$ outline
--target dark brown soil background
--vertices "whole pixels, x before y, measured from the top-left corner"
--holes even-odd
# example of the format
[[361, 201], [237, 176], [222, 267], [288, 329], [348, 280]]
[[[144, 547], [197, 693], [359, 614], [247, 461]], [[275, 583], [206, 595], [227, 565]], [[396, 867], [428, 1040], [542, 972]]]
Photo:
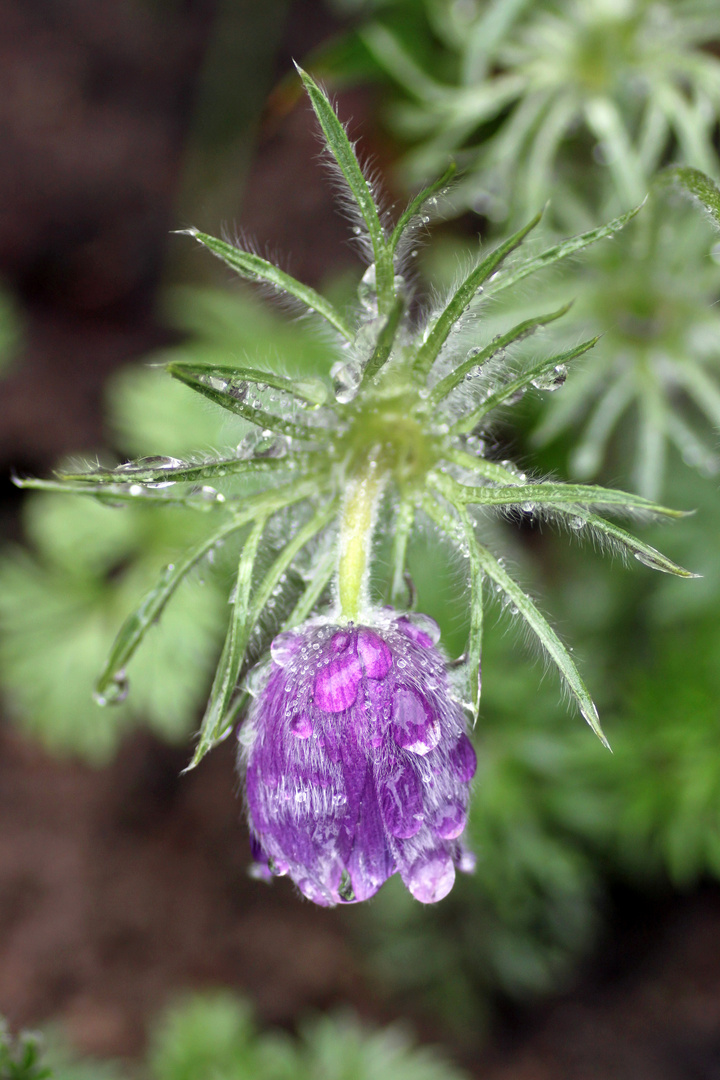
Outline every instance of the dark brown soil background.
[[[214, 212], [233, 168], [253, 160], [238, 207], [244, 227], [270, 248], [292, 252], [292, 271], [314, 284], [352, 257], [343, 222], [332, 215], [327, 186], [317, 181], [316, 144], [304, 105], [271, 111], [256, 130], [240, 71], [230, 89], [246, 141], [223, 160], [222, 129], [198, 108], [219, 21], [230, 5], [200, 0], [0, 0], [0, 274], [18, 301], [24, 320], [25, 348], [2, 385], [0, 420], [1, 524], [17, 538], [19, 498], [7, 479], [10, 468], [45, 473], [62, 453], [97, 448], [102, 440], [102, 388], [106, 376], [167, 338], [154, 313], [156, 296], [175, 239], [167, 235], [187, 210]], [[138, 735], [127, 743], [115, 764], [104, 772], [52, 760], [7, 726], [0, 728], [0, 1009], [15, 1026], [61, 1020], [80, 1049], [105, 1056], [140, 1053], [147, 1020], [181, 988], [231, 985], [251, 997], [262, 1020], [290, 1024], [307, 1009], [351, 1002], [367, 1017], [385, 1021], [395, 1016], [369, 983], [346, 936], [348, 920], [299, 901], [284, 882], [268, 888], [246, 877], [247, 851], [228, 744], [190, 776], [180, 778], [185, 756]], [[615, 925], [572, 993], [532, 1011], [507, 1011], [489, 1048], [465, 1063], [486, 1080], [713, 1080], [720, 1077], [720, 894], [710, 887], [694, 895], [619, 906]], [[335, 29], [319, 0], [265, 3], [267, 26], [258, 23], [256, 0], [236, 0], [235, 7], [257, 38], [239, 41], [247, 64], [264, 52], [264, 77], [254, 89], [259, 105], [280, 76]], [[361, 120], [374, 106], [369, 94], [356, 91], [343, 98], [344, 110]], [[214, 173], [219, 196], [203, 201], [186, 178]], [[444, 1034], [420, 1016], [414, 1018], [421, 1035], [438, 1039]], [[213, 231], [220, 223], [211, 219], [196, 222]], [[370, 147], [382, 164], [382, 146]]]

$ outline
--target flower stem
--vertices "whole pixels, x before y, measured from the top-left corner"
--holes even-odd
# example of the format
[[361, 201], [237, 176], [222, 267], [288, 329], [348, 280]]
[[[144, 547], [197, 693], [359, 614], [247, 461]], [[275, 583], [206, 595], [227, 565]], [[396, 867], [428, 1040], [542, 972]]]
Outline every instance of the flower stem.
[[352, 620], [357, 619], [359, 611], [367, 603], [369, 558], [377, 506], [386, 478], [386, 472], [379, 470], [376, 460], [370, 460], [349, 481], [342, 511], [340, 529], [340, 551], [338, 569], [338, 597], [343, 617]]

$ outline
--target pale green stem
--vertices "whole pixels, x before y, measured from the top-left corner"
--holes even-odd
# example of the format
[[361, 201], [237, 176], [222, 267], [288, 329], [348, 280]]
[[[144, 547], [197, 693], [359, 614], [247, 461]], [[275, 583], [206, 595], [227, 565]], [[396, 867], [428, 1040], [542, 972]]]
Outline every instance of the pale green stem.
[[370, 461], [352, 477], [348, 484], [340, 522], [340, 550], [338, 568], [338, 597], [343, 617], [354, 621], [368, 599], [368, 585], [369, 559], [377, 507], [386, 479], [386, 473], [379, 468], [375, 462]]

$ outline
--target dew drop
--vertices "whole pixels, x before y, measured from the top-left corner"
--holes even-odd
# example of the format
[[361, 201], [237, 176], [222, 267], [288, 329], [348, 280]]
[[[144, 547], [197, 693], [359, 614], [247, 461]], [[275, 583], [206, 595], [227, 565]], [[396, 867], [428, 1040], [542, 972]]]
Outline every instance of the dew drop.
[[129, 692], [129, 681], [124, 669], [121, 669], [114, 674], [104, 691], [95, 691], [93, 695], [95, 701], [99, 706], [118, 705], [125, 701]]

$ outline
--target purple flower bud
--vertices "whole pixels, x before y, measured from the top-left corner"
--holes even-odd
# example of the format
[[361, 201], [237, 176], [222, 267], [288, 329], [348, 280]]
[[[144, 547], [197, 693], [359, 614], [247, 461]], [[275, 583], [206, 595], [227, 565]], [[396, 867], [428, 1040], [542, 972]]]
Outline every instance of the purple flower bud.
[[396, 871], [417, 900], [427, 904], [441, 899], [452, 889], [456, 869], [471, 871], [475, 860], [459, 840], [466, 823], [471, 781], [477, 764], [460, 705], [450, 695], [444, 659], [436, 647], [439, 635], [435, 623], [423, 616], [400, 616], [383, 612], [376, 626], [336, 626], [319, 619], [275, 638], [264, 682], [241, 735], [240, 763], [246, 774], [246, 796], [256, 876], [288, 874], [307, 898], [324, 906], [367, 899]]

